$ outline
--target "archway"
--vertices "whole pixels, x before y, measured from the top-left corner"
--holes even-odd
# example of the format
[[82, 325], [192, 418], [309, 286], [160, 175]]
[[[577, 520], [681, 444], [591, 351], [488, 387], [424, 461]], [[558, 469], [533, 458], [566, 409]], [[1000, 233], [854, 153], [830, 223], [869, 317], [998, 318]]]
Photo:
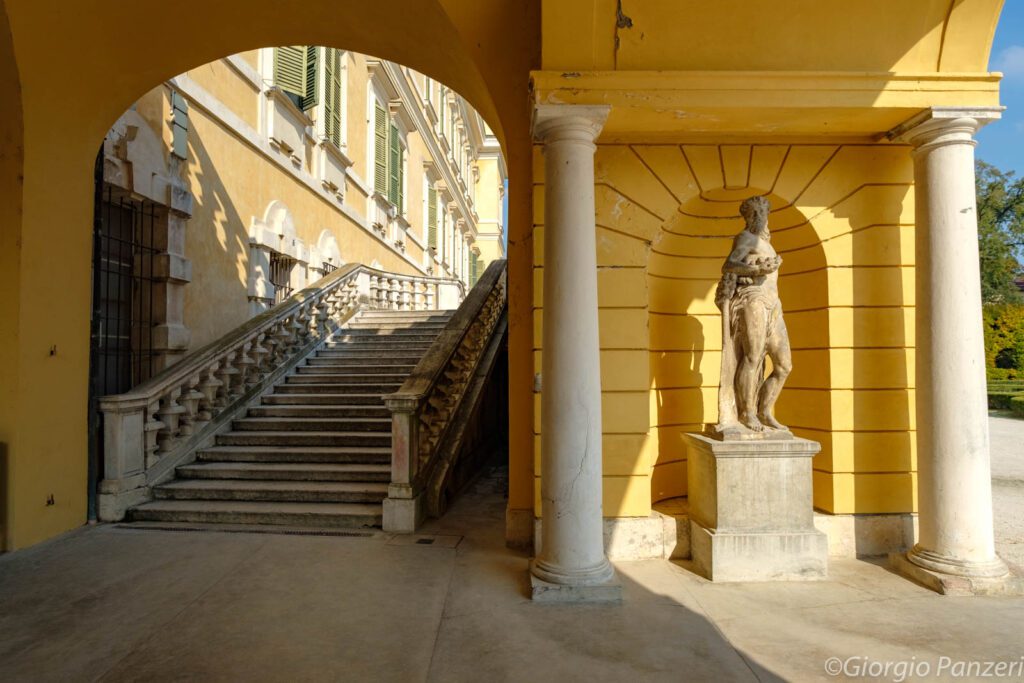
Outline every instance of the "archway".
[[[59, 277], [47, 269], [3, 269], [13, 277], [10, 319], [19, 320], [16, 339], [4, 340], [17, 362], [9, 366], [19, 398], [4, 411], [9, 452], [24, 453], [24, 469], [11, 465], [12, 497], [7, 506], [12, 534], [7, 547], [26, 546], [85, 521], [86, 439], [85, 410], [88, 365], [89, 265], [95, 146], [118, 115], [156, 83], [223, 55], [259, 46], [298, 43], [340, 46], [406, 64], [445, 83], [467, 97], [488, 122], [507, 150], [513, 198], [510, 208], [512, 225], [526, 225], [530, 207], [527, 81], [537, 45], [537, 21], [522, 21], [522, 7], [511, 4], [478, 8], [451, 3], [396, 0], [390, 3], [362, 2], [345, 6], [345, 21], [338, 21], [336, 2], [315, 2], [294, 13], [279, 3], [262, 2], [212, 6], [200, 3], [178, 8], [182, 15], [203, 16], [203, 22], [178, 33], [172, 49], [151, 51], [147, 30], [125, 35], [109, 18], [118, 8], [105, 12], [63, 12], [56, 16], [29, 3], [4, 2], [4, 19], [11, 18], [11, 32], [30, 32], [43, 25], [65, 58], [41, 52], [27, 39], [4, 55], [4, 83], [22, 98], [9, 98], [12, 125], [21, 120], [16, 111], [32, 111], [33, 125], [20, 134], [20, 126], [9, 135], [26, 157], [4, 157], [4, 178], [14, 181], [9, 196], [27, 198], [26, 209], [10, 223], [17, 228], [4, 234], [20, 246], [17, 263], [43, 263], [52, 244], [61, 243], [64, 257]], [[53, 90], [17, 87], [18, 82], [60, 83], [61, 101], [76, 101], [76, 107], [53, 106]], [[166, 21], [161, 11], [131, 5], [134, 21], [156, 25]], [[529, 242], [512, 241], [512, 263], [528, 269]], [[43, 516], [31, 511], [51, 494], [58, 503]], [[519, 50], [507, 50], [510, 29], [518, 32]], [[55, 351], [44, 358], [27, 351], [39, 344]], [[529, 338], [529, 314], [519, 313], [525, 324], [518, 333]], [[76, 66], [76, 79], [60, 77], [72, 61]], [[520, 366], [529, 363], [529, 345], [522, 345]], [[125, 54], [135, 55], [130, 69], [120, 62]], [[74, 135], [53, 136], [53, 131], [74, 131]], [[95, 45], [111, 45], [117, 49], [97, 50]], [[46, 388], [60, 385], [58, 396]], [[59, 190], [52, 182], [60, 174]]]

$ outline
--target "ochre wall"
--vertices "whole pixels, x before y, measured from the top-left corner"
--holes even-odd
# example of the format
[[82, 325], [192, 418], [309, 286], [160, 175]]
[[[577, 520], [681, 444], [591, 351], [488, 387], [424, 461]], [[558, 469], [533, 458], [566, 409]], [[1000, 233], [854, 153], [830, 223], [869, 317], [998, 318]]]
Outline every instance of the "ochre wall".
[[[134, 26], [165, 26], [166, 6], [123, 0], [66, 0], [56, 12], [52, 4], [23, 0], [0, 0], [0, 11], [9, 19], [11, 40], [0, 25], [0, 74], [3, 78], [0, 199], [4, 220], [4, 245], [14, 243], [14, 250], [0, 250], [5, 280], [4, 326], [0, 348], [17, 400], [0, 412], [0, 437], [7, 454], [9, 474], [5, 489], [9, 533], [5, 541], [7, 549], [27, 546], [86, 522], [87, 405], [93, 167], [100, 140], [118, 116], [142, 95], [166, 79], [226, 55], [271, 45], [311, 44], [336, 46], [404, 63], [448, 85], [467, 98], [498, 135], [506, 151], [513, 187], [510, 206], [513, 240], [510, 245], [512, 426], [529, 448], [530, 216], [529, 71], [539, 65], [539, 0], [467, 3], [456, 0], [364, 0], [340, 5], [332, 0], [310, 0], [298, 11], [291, 5], [270, 0], [182, 1], [175, 6], [175, 15], [189, 18], [187, 29], [175, 32], [173, 46], [154, 50], [152, 31], [127, 31], [110, 16], [130, 17]], [[510, 498], [523, 509], [532, 505], [532, 496], [521, 487]], [[56, 257], [61, 265], [59, 278], [51, 267]], [[6, 214], [22, 207], [21, 220]], [[72, 64], [76, 77], [66, 77]], [[45, 505], [51, 493], [56, 504]]]
[[[604, 438], [604, 509], [608, 516], [647, 516], [653, 503], [686, 494], [686, 453], [681, 435], [717, 421], [717, 392], [721, 345], [720, 314], [713, 301], [721, 265], [743, 223], [738, 214], [740, 200], [758, 193], [771, 196], [773, 243], [784, 259], [780, 289], [794, 353], [794, 369], [779, 404], [778, 417], [802, 436], [822, 442], [822, 453], [814, 460], [816, 508], [831, 512], [901, 512], [913, 509], [913, 219], [912, 170], [908, 147], [898, 145], [758, 144], [599, 145], [595, 156], [598, 266]], [[535, 371], [540, 371], [543, 252], [535, 247]], [[535, 232], [543, 235], [543, 185], [537, 184], [535, 198]], [[539, 453], [539, 396], [536, 402], [535, 447]]]

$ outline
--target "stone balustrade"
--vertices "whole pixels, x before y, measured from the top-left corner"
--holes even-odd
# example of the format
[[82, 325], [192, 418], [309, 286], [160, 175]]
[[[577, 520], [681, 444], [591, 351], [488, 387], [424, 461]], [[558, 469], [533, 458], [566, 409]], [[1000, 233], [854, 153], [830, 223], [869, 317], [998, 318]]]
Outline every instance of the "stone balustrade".
[[451, 470], [456, 452], [450, 436], [460, 425], [457, 415], [460, 407], [473, 389], [473, 381], [482, 365], [492, 361], [507, 304], [507, 276], [506, 261], [500, 260], [491, 264], [399, 391], [384, 397], [385, 402], [392, 414], [392, 478], [384, 508], [384, 529], [388, 531], [413, 532], [426, 513], [437, 516], [442, 510], [446, 477]]
[[355, 313], [363, 309], [428, 310], [457, 307], [464, 293], [462, 282], [390, 273], [351, 263], [340, 268], [209, 345], [193, 353], [127, 393], [100, 398], [99, 403], [103, 424], [103, 477], [99, 486], [99, 518], [104, 521], [121, 520], [126, 509], [148, 499], [150, 487], [172, 477], [175, 468], [188, 460], [196, 450], [211, 442], [217, 431], [231, 422], [251, 401], [272, 386]]

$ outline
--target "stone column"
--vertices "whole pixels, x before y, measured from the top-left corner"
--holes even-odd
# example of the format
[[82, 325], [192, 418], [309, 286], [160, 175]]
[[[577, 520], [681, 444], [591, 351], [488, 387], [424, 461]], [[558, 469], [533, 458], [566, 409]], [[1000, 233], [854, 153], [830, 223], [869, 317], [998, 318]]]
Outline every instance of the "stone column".
[[986, 385], [978, 254], [973, 135], [981, 126], [999, 116], [998, 110], [933, 109], [902, 126], [898, 136], [913, 146], [916, 204], [916, 421], [918, 433], [919, 507], [919, 540], [906, 559], [933, 574], [924, 581], [942, 591], [943, 575], [971, 579], [1006, 575], [1008, 567], [996, 556], [994, 546]]
[[534, 600], [615, 600], [621, 593], [604, 550], [602, 500], [602, 429], [595, 230], [594, 143], [608, 113], [607, 106], [541, 105], [535, 109], [534, 136], [542, 144], [545, 161], [544, 240], [544, 307], [541, 423], [542, 438], [542, 527], [539, 553], [530, 566]]

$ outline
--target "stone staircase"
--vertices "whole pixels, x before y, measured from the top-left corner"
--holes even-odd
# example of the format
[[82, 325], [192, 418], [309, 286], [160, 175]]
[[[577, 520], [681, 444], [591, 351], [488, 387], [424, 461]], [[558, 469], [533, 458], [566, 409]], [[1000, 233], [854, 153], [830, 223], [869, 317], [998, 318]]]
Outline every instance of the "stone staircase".
[[128, 519], [133, 522], [211, 524], [238, 524], [344, 528], [379, 527], [391, 472], [391, 417], [380, 396], [397, 391], [451, 317], [452, 311], [364, 311], [324, 343], [242, 418], [233, 421], [231, 430], [216, 436], [215, 446], [198, 451], [194, 462], [177, 468], [175, 480], [153, 487], [153, 500], [128, 510]]

